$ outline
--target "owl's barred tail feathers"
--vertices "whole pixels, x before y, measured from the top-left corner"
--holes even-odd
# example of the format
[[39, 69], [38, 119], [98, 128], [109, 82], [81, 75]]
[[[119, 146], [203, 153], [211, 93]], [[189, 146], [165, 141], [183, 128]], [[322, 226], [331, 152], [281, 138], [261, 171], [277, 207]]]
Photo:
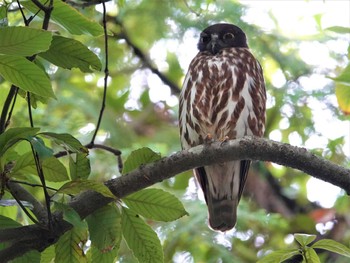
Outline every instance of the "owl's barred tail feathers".
[[195, 172], [196, 177], [199, 182], [204, 194], [206, 203], [207, 203], [209, 214], [209, 226], [214, 230], [221, 231], [223, 232], [231, 229], [235, 226], [237, 218], [237, 207], [242, 194], [250, 163], [250, 161], [244, 161], [234, 161], [197, 168]]
[[237, 218], [237, 207], [238, 203], [237, 200], [218, 199], [210, 198], [207, 203], [208, 207], [209, 215], [209, 226], [214, 230], [222, 231], [223, 232], [231, 229], [235, 226]]

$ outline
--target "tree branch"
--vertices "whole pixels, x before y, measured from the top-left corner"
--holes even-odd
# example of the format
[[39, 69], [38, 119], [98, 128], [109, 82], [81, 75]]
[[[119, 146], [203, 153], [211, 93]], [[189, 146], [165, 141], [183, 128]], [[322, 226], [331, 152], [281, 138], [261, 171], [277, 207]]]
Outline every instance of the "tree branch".
[[[117, 198], [122, 198], [132, 193], [174, 176], [182, 172], [196, 167], [233, 160], [249, 159], [254, 160], [269, 161], [301, 170], [315, 177], [342, 188], [348, 193], [350, 193], [350, 170], [315, 155], [303, 148], [297, 147], [282, 143], [271, 141], [267, 139], [251, 137], [245, 137], [240, 139], [224, 142], [216, 142], [209, 145], [200, 145], [188, 150], [178, 152], [170, 156], [153, 163], [144, 165], [126, 175], [110, 180], [105, 183]], [[0, 251], [0, 259], [5, 258], [9, 260], [32, 249], [43, 249], [56, 242], [59, 236], [72, 227], [69, 223], [63, 221], [59, 213], [57, 211], [54, 216], [53, 232], [50, 232], [50, 238], [47, 237], [48, 231], [39, 227], [34, 225], [22, 227], [23, 233], [19, 240], [13, 240], [13, 243], [7, 248]], [[96, 210], [113, 201], [113, 199], [105, 197], [95, 192], [89, 191], [81, 194], [76, 197], [70, 202], [70, 206], [75, 209], [82, 218], [84, 218]], [[0, 230], [0, 243], [3, 235], [9, 236], [9, 229], [4, 230]], [[14, 248], [17, 248], [17, 253], [12, 253], [10, 258], [6, 253], [9, 251], [15, 251]], [[32, 230], [26, 232], [26, 228]], [[24, 241], [28, 240], [29, 244]]]

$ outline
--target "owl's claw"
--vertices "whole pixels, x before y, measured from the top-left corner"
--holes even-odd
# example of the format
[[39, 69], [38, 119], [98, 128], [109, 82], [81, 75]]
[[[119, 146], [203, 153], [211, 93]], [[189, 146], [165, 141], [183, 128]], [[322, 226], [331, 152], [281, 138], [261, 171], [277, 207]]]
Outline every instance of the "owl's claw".
[[230, 138], [227, 136], [223, 137], [225, 138], [220, 139], [221, 143], [220, 146], [222, 146], [228, 141], [229, 141]]
[[204, 139], [204, 144], [210, 144], [214, 142], [213, 137], [209, 132]]

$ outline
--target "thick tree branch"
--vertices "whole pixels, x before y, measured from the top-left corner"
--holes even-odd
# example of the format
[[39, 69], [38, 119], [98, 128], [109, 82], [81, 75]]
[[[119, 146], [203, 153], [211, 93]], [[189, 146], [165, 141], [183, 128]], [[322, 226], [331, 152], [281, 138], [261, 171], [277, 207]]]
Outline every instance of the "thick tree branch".
[[[185, 151], [181, 151], [150, 164], [144, 165], [128, 174], [106, 182], [107, 185], [117, 198], [122, 198], [132, 193], [174, 176], [184, 171], [200, 166], [221, 162], [244, 159], [269, 161], [301, 170], [315, 177], [342, 188], [348, 193], [350, 193], [350, 170], [342, 167], [315, 155], [303, 148], [297, 147], [260, 138], [247, 137], [222, 143], [216, 142], [209, 145], [201, 145]], [[32, 249], [42, 250], [55, 242], [59, 236], [72, 227], [71, 225], [63, 221], [59, 213], [55, 213], [54, 217], [53, 232], [48, 232], [47, 229], [43, 229], [38, 226], [28, 226], [20, 228], [23, 234], [21, 235], [20, 240], [13, 240], [12, 244], [7, 248], [0, 251], [0, 260], [5, 259], [9, 260], [26, 252]], [[69, 203], [79, 214], [83, 219], [97, 209], [114, 200], [113, 199], [104, 197], [97, 193], [91, 191], [80, 194]], [[0, 230], [0, 243], [2, 236], [11, 236], [8, 231], [18, 231], [18, 229], [7, 230]], [[16, 247], [17, 253], [13, 252]], [[8, 252], [12, 252], [10, 256], [9, 257]]]

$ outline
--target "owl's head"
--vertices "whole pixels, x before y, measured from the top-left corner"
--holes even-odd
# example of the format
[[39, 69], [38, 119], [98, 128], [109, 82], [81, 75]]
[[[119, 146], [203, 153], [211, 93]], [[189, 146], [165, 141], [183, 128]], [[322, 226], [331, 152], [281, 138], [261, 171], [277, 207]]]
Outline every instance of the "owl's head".
[[220, 24], [215, 24], [204, 29], [200, 35], [200, 38], [198, 43], [198, 47], [199, 51], [208, 51], [214, 55], [224, 48], [235, 47], [248, 48], [247, 39], [245, 33], [238, 27], [234, 25], [225, 23], [218, 23]]

